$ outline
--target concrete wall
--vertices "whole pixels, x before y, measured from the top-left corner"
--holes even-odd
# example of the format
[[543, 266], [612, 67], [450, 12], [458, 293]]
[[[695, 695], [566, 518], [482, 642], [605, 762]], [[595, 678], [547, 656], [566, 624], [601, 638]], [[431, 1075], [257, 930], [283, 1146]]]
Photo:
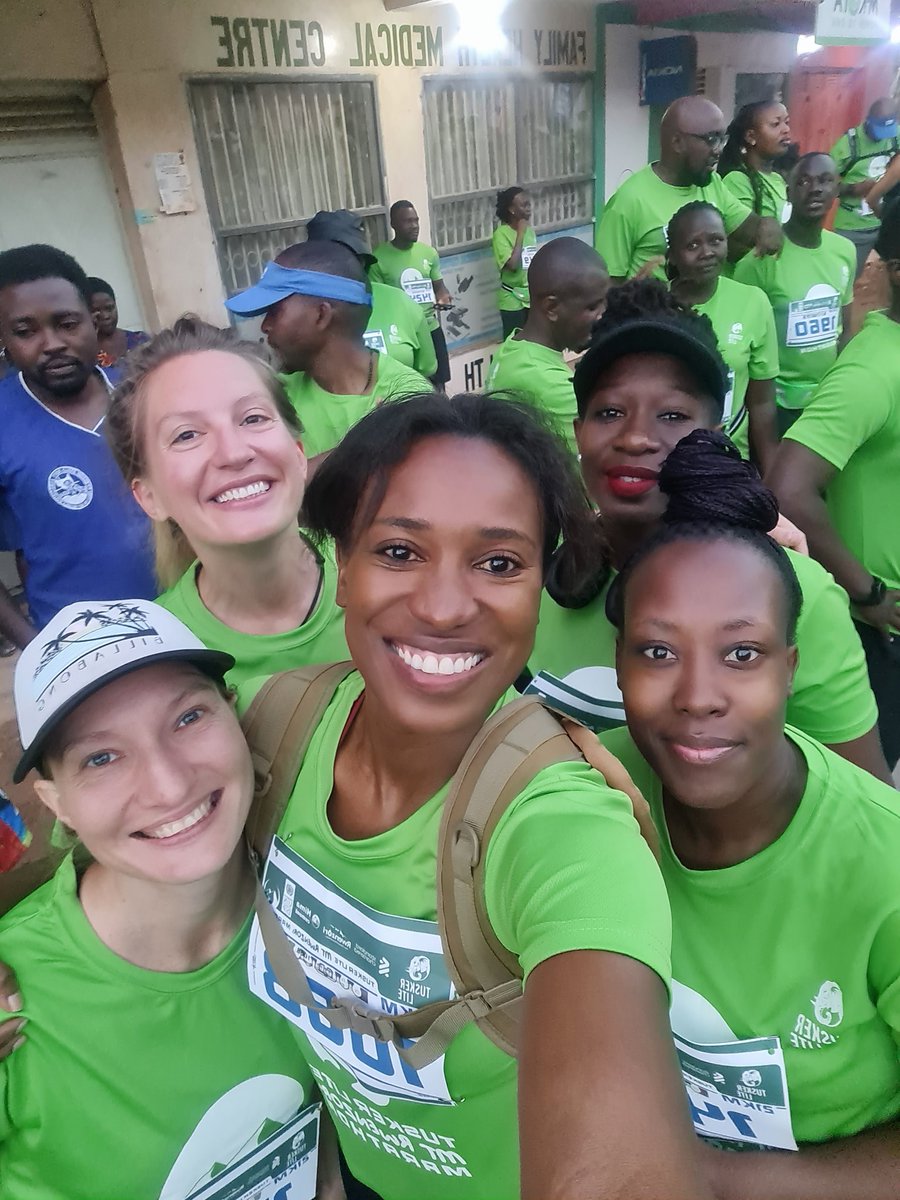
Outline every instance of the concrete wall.
[[100, 81], [105, 78], [106, 66], [88, 4], [75, 0], [6, 0], [0, 8], [0, 89], [11, 92], [19, 82], [50, 81], [55, 83]]

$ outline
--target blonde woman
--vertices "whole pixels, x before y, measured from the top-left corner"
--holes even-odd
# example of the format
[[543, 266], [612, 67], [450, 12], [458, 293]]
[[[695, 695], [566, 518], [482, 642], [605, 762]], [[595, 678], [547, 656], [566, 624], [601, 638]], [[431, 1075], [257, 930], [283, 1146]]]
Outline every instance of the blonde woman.
[[278, 378], [253, 344], [239, 342], [230, 333], [185, 317], [134, 353], [113, 399], [106, 428], [116, 459], [139, 504], [154, 522], [158, 576], [165, 590], [158, 601], [181, 619], [206, 645], [228, 652], [237, 660], [228, 680], [237, 684], [249, 677], [347, 656], [341, 614], [335, 603], [336, 569], [330, 549], [315, 550], [299, 529], [297, 515], [303, 498], [307, 468], [298, 420]]

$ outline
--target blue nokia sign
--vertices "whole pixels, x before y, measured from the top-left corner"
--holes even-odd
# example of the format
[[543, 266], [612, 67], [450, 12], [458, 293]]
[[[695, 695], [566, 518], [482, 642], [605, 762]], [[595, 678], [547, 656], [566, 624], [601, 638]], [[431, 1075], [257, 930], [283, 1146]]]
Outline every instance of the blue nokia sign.
[[640, 41], [640, 74], [639, 97], [640, 105], [669, 105], [674, 99], [693, 93], [695, 82], [696, 60], [696, 40], [690, 34], [666, 38]]

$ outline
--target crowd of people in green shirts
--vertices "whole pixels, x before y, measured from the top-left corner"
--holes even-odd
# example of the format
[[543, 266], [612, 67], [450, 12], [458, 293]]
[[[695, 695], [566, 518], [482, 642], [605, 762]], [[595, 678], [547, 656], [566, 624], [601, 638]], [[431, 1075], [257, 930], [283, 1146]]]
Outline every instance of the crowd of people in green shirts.
[[[29, 776], [68, 844], [54, 875], [0, 918], [0, 1192], [11, 1200], [313, 1200], [622, 1200], [889, 1200], [900, 1187], [900, 805], [890, 775], [900, 755], [900, 207], [885, 203], [875, 245], [891, 289], [890, 305], [847, 338], [857, 248], [822, 225], [845, 183], [832, 155], [800, 155], [783, 187], [769, 177], [789, 134], [782, 105], [760, 105], [734, 122], [738, 162], [723, 178], [713, 171], [728, 137], [716, 106], [691, 96], [665, 114], [660, 161], [633, 175], [606, 205], [595, 249], [565, 236], [537, 248], [527, 192], [500, 192], [494, 246], [505, 332], [485, 393], [444, 396], [446, 352], [434, 308], [451, 300], [410, 204], [391, 210], [395, 239], [371, 252], [353, 213], [322, 213], [228, 308], [258, 315], [281, 368], [232, 333], [186, 317], [125, 357], [104, 430], [123, 481], [152, 524], [160, 595], [69, 604], [36, 633], [16, 664], [15, 701], [22, 751], [13, 779]], [[482, 936], [513, 975], [503, 990], [509, 1045], [493, 1036], [496, 976], [462, 997], [447, 912], [475, 867]], [[482, 761], [508, 714], [544, 712], [559, 713], [549, 751], [493, 775]], [[444, 828], [452, 804], [466, 786], [489, 793], [486, 821]], [[273, 757], [261, 754], [256, 713], [293, 693]], [[418, 1011], [434, 1021], [407, 1038], [391, 1022]], [[440, 1025], [440, 1052], [416, 1054]], [[274, 818], [261, 852], [263, 813]]]

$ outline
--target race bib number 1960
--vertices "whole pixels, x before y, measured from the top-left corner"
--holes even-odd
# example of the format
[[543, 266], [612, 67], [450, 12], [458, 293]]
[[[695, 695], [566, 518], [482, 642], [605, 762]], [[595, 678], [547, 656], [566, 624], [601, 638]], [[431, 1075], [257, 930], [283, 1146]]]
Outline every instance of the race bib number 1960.
[[786, 338], [786, 346], [802, 348], [831, 345], [836, 342], [839, 334], [840, 298], [835, 292], [832, 296], [822, 296], [791, 302], [788, 311]]
[[[312, 992], [324, 1008], [334, 996], [351, 998], [366, 1008], [395, 1016], [434, 1001], [451, 999], [455, 994], [445, 966], [437, 922], [382, 914], [350, 896], [276, 837], [265, 866], [263, 885], [302, 966]], [[305, 1032], [319, 1055], [352, 1074], [358, 1090], [380, 1101], [401, 1099], [433, 1104], [453, 1104], [445, 1078], [443, 1057], [417, 1071], [410, 1067], [390, 1044], [356, 1032], [334, 1028], [324, 1016], [294, 1003], [276, 980], [263, 943], [257, 919], [253, 919], [248, 956], [250, 990]]]
[[703, 1137], [761, 1148], [797, 1149], [792, 1129], [789, 1099], [783, 1054], [779, 1037], [767, 1037], [715, 1045], [699, 1045], [675, 1034], [674, 1039], [687, 1091], [695, 1132]]

